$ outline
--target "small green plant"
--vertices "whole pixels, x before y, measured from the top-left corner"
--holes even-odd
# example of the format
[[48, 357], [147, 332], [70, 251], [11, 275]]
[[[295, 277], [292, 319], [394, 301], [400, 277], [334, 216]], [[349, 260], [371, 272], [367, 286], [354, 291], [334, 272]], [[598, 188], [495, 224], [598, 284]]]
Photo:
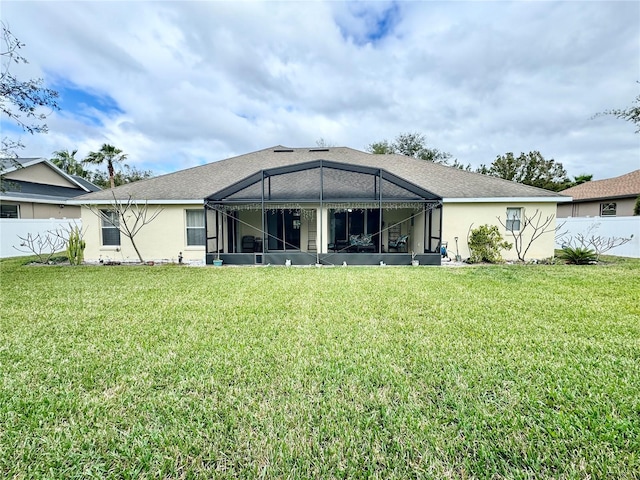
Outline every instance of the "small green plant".
[[67, 250], [66, 250], [68, 259], [71, 265], [79, 265], [83, 263], [84, 257], [84, 251], [86, 246], [86, 242], [82, 239], [82, 233], [79, 228], [76, 226], [69, 231], [69, 237], [67, 243]]
[[502, 258], [500, 252], [501, 249], [508, 250], [512, 248], [512, 244], [504, 240], [497, 226], [482, 225], [477, 228], [470, 231], [468, 239], [468, 243], [471, 254], [469, 260], [470, 263], [477, 263], [481, 262], [496, 263], [502, 262]]
[[566, 263], [578, 265], [584, 265], [597, 262], [597, 254], [594, 250], [583, 247], [575, 247], [566, 246], [561, 251], [558, 256], [559, 259], [566, 261]]

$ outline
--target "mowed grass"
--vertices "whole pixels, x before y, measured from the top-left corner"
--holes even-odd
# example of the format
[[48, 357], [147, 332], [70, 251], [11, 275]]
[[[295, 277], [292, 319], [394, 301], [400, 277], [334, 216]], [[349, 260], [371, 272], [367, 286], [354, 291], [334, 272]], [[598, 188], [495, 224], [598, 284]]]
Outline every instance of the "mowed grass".
[[601, 266], [498, 266], [459, 268], [431, 267], [264, 268], [112, 267], [34, 267], [12, 259], [0, 263], [2, 300], [0, 307], [0, 477], [5, 478], [517, 478], [640, 478], [640, 261]]

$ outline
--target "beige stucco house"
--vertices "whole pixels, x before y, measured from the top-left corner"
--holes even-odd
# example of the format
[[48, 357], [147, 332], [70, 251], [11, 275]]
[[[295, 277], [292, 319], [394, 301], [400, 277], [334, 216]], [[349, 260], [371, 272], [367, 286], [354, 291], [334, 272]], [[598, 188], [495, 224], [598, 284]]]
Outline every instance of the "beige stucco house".
[[[72, 202], [82, 206], [82, 218], [87, 246], [85, 253], [87, 261], [108, 259], [136, 261], [137, 257], [129, 241], [114, 228], [113, 202], [131, 200], [162, 210], [157, 218], [142, 229], [135, 239], [145, 260], [162, 260], [211, 263], [219, 258], [226, 264], [284, 264], [287, 259], [293, 264], [409, 264], [413, 254], [423, 264], [440, 265], [442, 244], [448, 245], [449, 253], [466, 258], [469, 254], [466, 240], [469, 230], [484, 224], [500, 225], [497, 217], [519, 228], [524, 218], [538, 212], [545, 218], [556, 213], [557, 204], [571, 199], [557, 193], [400, 155], [375, 155], [348, 148], [290, 148], [279, 146], [82, 196]], [[551, 232], [537, 240], [530, 249], [529, 258], [545, 258], [554, 255], [554, 236]], [[503, 253], [504, 259], [517, 259], [515, 250]], [[500, 227], [506, 238], [509, 234], [504, 227]]]
[[633, 216], [633, 210], [637, 199], [640, 195], [640, 169], [614, 178], [587, 182], [565, 190], [560, 193], [573, 197], [571, 202], [558, 205], [558, 218], [575, 217], [612, 217]]
[[45, 219], [80, 218], [81, 209], [79, 205], [69, 203], [70, 199], [92, 192], [100, 190], [97, 186], [80, 177], [67, 174], [45, 158], [21, 158], [14, 160], [0, 159], [0, 171], [2, 171], [4, 191], [0, 191], [0, 218], [31, 219]]

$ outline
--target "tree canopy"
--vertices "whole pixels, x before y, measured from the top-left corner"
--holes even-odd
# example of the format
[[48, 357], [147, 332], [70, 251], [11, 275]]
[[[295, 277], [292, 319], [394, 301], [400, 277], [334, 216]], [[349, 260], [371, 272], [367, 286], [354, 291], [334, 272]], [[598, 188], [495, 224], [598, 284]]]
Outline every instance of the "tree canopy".
[[631, 106], [625, 109], [613, 109], [605, 111], [595, 115], [595, 117], [605, 115], [611, 115], [623, 120], [628, 121], [635, 125], [636, 129], [635, 133], [640, 133], [640, 95], [637, 95]]
[[91, 151], [83, 161], [83, 163], [93, 164], [97, 165], [106, 164], [110, 186], [110, 188], [115, 188], [115, 164], [123, 162], [127, 158], [127, 154], [124, 154], [121, 149], [119, 149], [112, 145], [104, 143], [98, 152]]
[[[1, 22], [2, 36], [0, 40], [0, 55], [1, 59], [0, 76], [0, 114], [26, 132], [32, 134], [48, 132], [47, 125], [43, 123], [49, 113], [60, 108], [57, 102], [58, 92], [44, 86], [44, 81], [40, 78], [24, 80], [18, 79], [10, 70], [11, 66], [28, 63], [27, 59], [18, 52], [26, 45], [16, 38], [5, 23]], [[15, 151], [24, 147], [20, 141], [4, 136], [1, 142], [0, 157], [12, 159], [16, 167], [15, 159], [19, 156]], [[2, 184], [2, 173], [0, 169], [0, 192], [4, 188]], [[42, 108], [47, 108], [49, 112], [43, 113]]]
[[51, 159], [52, 163], [65, 172], [71, 175], [76, 175], [91, 180], [91, 172], [90, 172], [84, 168], [83, 163], [76, 159], [77, 149], [72, 150], [74, 151], [60, 150], [53, 152], [53, 156]]
[[425, 135], [415, 132], [408, 132], [406, 133], [400, 133], [392, 143], [385, 139], [381, 141], [370, 144], [366, 147], [367, 151], [374, 154], [400, 154], [436, 163], [447, 164], [453, 159], [450, 153], [441, 151], [436, 148], [431, 148], [427, 146], [427, 141]]
[[533, 151], [526, 154], [522, 153], [517, 157], [511, 152], [498, 156], [490, 166], [482, 165], [477, 169], [477, 172], [532, 186], [554, 191], [559, 191], [564, 189], [572, 184], [562, 164], [552, 159], [548, 160], [543, 157], [539, 151]]
[[[111, 185], [111, 179], [107, 174], [103, 172], [87, 170], [83, 167], [88, 163], [94, 163], [92, 162], [78, 161], [75, 157], [77, 150], [61, 150], [53, 152], [51, 161], [62, 170], [71, 175], [76, 175], [84, 178], [102, 188], [109, 188]], [[149, 170], [141, 170], [122, 163], [122, 168], [118, 168], [113, 163], [113, 182], [114, 186], [118, 186], [147, 178], [153, 177], [153, 172]]]

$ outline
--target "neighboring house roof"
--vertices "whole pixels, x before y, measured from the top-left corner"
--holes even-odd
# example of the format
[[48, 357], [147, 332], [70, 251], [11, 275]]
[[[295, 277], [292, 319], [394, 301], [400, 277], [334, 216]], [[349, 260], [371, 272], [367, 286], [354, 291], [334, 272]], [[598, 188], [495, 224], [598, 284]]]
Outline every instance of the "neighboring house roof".
[[1, 195], [7, 199], [14, 197], [18, 197], [23, 199], [44, 200], [63, 200], [80, 196], [87, 192], [76, 188], [65, 187], [15, 180], [10, 180], [5, 183], [5, 192]]
[[[3, 184], [5, 191], [0, 193], [0, 197], [5, 200], [42, 202], [47, 203], [64, 202], [69, 199], [88, 193], [100, 191], [99, 187], [81, 177], [67, 174], [47, 159], [43, 158], [23, 158], [13, 159], [1, 158], [0, 163], [0, 170], [3, 175], [10, 175]], [[14, 179], [9, 177], [12, 172], [25, 172], [25, 176], [28, 177], [29, 167], [42, 164], [64, 179], [66, 184], [75, 185], [71, 187], [38, 182], [34, 182], [23, 179]]]
[[84, 187], [86, 189], [91, 192], [96, 192], [101, 190], [101, 188], [88, 180], [84, 178], [77, 175], [71, 175], [71, 177]]
[[255, 152], [120, 186], [113, 190], [104, 190], [79, 197], [74, 203], [83, 203], [110, 200], [114, 194], [120, 199], [126, 198], [130, 195], [133, 199], [155, 201], [202, 201], [206, 197], [264, 169], [286, 166], [317, 160], [330, 160], [343, 163], [381, 168], [445, 199], [510, 198], [532, 198], [565, 201], [570, 199], [557, 193], [501, 179], [396, 154], [380, 155], [363, 152], [345, 147], [319, 148], [291, 148], [277, 146]]
[[602, 180], [590, 181], [565, 190], [559, 193], [572, 196], [574, 201], [582, 201], [617, 198], [634, 197], [640, 195], [640, 169], [617, 177]]

